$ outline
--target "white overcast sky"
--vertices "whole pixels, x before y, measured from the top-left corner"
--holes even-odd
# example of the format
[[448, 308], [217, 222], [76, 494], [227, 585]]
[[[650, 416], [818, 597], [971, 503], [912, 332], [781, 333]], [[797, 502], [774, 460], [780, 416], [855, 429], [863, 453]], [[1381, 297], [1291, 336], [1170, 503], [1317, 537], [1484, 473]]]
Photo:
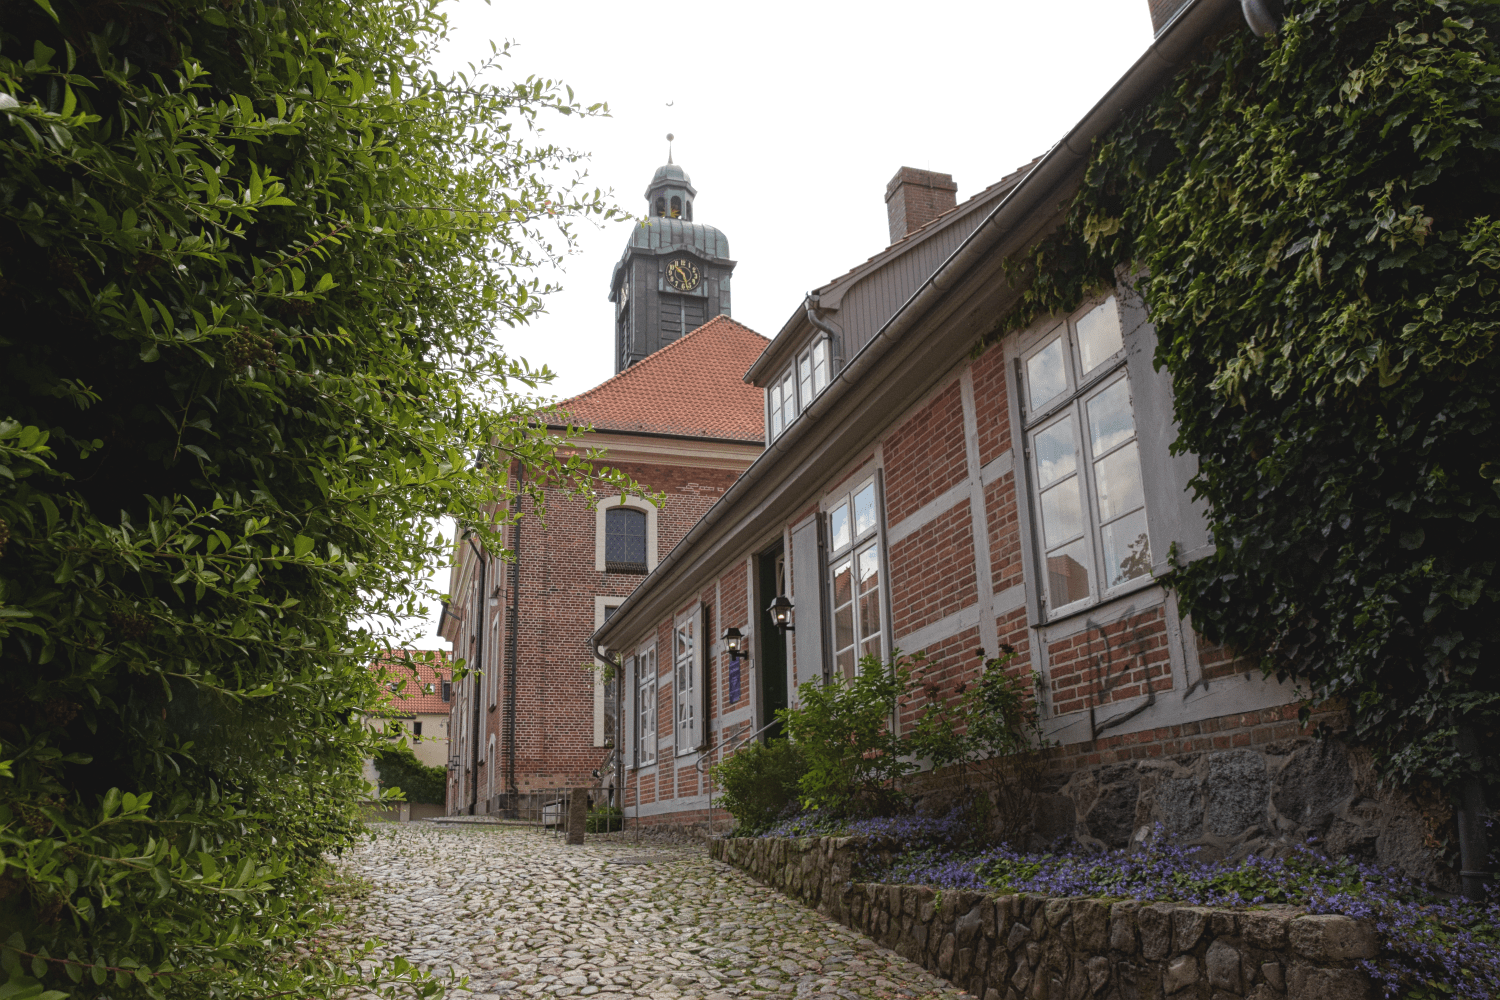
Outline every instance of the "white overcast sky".
[[[961, 201], [1047, 150], [1086, 113], [1152, 41], [1147, 0], [993, 0], [955, 3], [701, 2], [568, 3], [454, 0], [446, 8], [453, 28], [438, 68], [451, 70], [488, 56], [490, 40], [515, 42], [505, 76], [518, 80], [532, 74], [569, 83], [582, 103], [608, 102], [611, 118], [585, 120], [553, 118], [547, 138], [592, 154], [586, 166], [592, 184], [613, 190], [617, 204], [643, 215], [645, 186], [667, 155], [666, 133], [676, 135], [673, 152], [696, 186], [695, 219], [724, 231], [734, 260], [733, 318], [764, 334], [773, 336], [808, 292], [888, 245], [884, 186], [901, 165], [952, 173]], [[613, 375], [613, 335], [607, 285], [628, 236], [627, 223], [580, 227], [578, 252], [567, 259], [546, 313], [525, 327], [498, 331], [507, 351], [557, 374], [549, 394], [567, 398]], [[444, 645], [430, 632], [418, 645]]]

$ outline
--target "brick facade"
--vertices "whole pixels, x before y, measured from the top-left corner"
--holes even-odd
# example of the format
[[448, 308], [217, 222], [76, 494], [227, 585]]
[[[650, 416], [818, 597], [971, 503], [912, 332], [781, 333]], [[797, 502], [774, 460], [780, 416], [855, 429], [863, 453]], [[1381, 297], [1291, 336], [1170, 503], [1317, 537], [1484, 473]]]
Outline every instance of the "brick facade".
[[[1080, 767], [1137, 753], [1190, 753], [1193, 747], [1232, 748], [1296, 724], [1290, 693], [1260, 679], [1253, 663], [1202, 641], [1178, 617], [1169, 593], [1149, 579], [1133, 590], [1052, 620], [1037, 619], [1037, 556], [1027, 518], [1026, 455], [1011, 428], [1018, 334], [976, 358], [962, 358], [934, 387], [882, 431], [874, 448], [827, 472], [820, 496], [842, 497], [874, 466], [882, 472], [888, 647], [925, 655], [920, 676], [933, 696], [949, 699], [978, 672], [977, 648], [994, 654], [1002, 643], [1016, 650], [1013, 672], [1042, 676], [1040, 709], [1052, 743], [1049, 767]], [[625, 793], [627, 820], [650, 826], [705, 821], [712, 794], [707, 768], [771, 720], [757, 693], [765, 684], [761, 663], [743, 663], [740, 699], [728, 703], [727, 662], [714, 645], [701, 666], [712, 690], [707, 752], [679, 756], [666, 747], [672, 724], [672, 666], [669, 654], [658, 658], [659, 734], [665, 745], [656, 763], [630, 770]], [[760, 619], [747, 590], [768, 534], [754, 548], [703, 576], [691, 605], [677, 605], [674, 616], [711, 606], [715, 633], [732, 624], [749, 634]], [[798, 506], [780, 526], [784, 537], [809, 514], [827, 506]], [[928, 695], [922, 692], [905, 706], [898, 724], [911, 725]], [[671, 620], [661, 619], [651, 628], [662, 651], [669, 648]]]

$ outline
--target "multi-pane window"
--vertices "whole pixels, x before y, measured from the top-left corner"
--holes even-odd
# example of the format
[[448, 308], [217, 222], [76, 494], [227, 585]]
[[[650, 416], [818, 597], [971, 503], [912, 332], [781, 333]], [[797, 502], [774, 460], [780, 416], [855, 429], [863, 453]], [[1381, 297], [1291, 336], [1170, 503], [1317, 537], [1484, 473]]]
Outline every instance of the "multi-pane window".
[[828, 514], [834, 665], [846, 679], [853, 679], [858, 660], [865, 655], [883, 658], [881, 581], [876, 482], [871, 478], [837, 502]]
[[832, 365], [830, 341], [827, 337], [821, 337], [798, 356], [795, 364], [778, 378], [767, 391], [768, 427], [771, 439], [778, 438], [828, 385], [831, 379]]
[[770, 435], [772, 439], [779, 437], [795, 418], [798, 412], [794, 371], [789, 369], [772, 386], [768, 392]]
[[657, 742], [657, 663], [656, 650], [653, 646], [641, 652], [636, 658], [637, 676], [637, 765], [652, 764], [656, 759]]
[[695, 680], [696, 651], [695, 647], [694, 618], [690, 617], [674, 628], [674, 661], [675, 737], [676, 751], [682, 754], [698, 747], [697, 690]]
[[1057, 327], [1024, 357], [1022, 366], [1027, 412], [1027, 441], [1032, 467], [1033, 495], [1039, 522], [1037, 529], [1046, 567], [1046, 602], [1049, 616], [1108, 596], [1116, 589], [1148, 575], [1152, 564], [1130, 385], [1125, 369], [1122, 332], [1114, 296]]
[[643, 510], [627, 507], [612, 507], [605, 512], [605, 567], [607, 572], [630, 572], [643, 573], [647, 571], [647, 515]]
[[829, 358], [829, 340], [825, 337], [816, 341], [807, 351], [800, 355], [797, 364], [798, 390], [800, 394], [801, 409], [805, 410], [816, 396], [828, 386], [830, 369]]

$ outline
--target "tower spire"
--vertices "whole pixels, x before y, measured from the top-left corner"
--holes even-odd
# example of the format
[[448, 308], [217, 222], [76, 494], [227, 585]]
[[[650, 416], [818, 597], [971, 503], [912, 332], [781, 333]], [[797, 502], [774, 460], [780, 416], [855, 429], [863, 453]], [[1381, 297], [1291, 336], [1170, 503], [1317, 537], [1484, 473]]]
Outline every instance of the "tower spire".
[[671, 164], [674, 162], [672, 156], [672, 143], [674, 139], [674, 135], [672, 133], [668, 133], [666, 137], [669, 144], [669, 150], [668, 163]]

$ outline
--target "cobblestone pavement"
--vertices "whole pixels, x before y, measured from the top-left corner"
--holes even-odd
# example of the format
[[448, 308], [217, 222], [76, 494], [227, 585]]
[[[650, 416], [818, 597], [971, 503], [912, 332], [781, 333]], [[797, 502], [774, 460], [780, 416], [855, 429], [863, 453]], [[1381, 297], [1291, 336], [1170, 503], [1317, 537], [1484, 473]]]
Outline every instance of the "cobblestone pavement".
[[345, 857], [343, 867], [374, 884], [370, 895], [354, 905], [347, 931], [350, 937], [371, 935], [382, 943], [374, 958], [404, 956], [424, 969], [468, 979], [474, 1000], [608, 994], [664, 1000], [727, 1000], [732, 997], [861, 998], [969, 998], [966, 994], [884, 948], [757, 883], [744, 873], [708, 858], [704, 849], [592, 842], [578, 848], [530, 830], [474, 827], [453, 829], [424, 824], [380, 827], [376, 838]]

